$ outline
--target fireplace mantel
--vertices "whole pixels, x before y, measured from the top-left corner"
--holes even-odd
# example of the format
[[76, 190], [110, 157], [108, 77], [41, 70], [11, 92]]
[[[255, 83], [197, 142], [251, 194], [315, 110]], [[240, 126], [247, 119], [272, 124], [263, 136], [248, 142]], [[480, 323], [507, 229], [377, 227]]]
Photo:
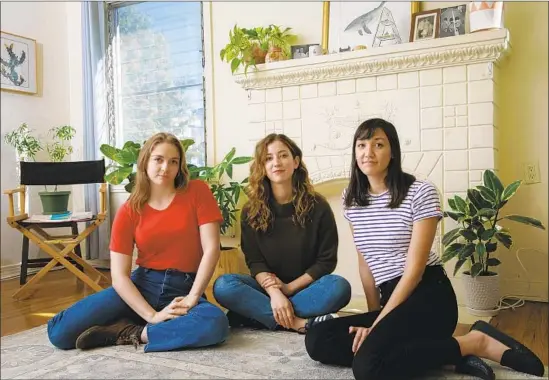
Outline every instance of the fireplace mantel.
[[258, 65], [256, 71], [250, 70], [246, 76], [242, 71], [234, 75], [234, 79], [245, 89], [263, 89], [360, 78], [428, 69], [439, 68], [457, 65], [489, 62], [496, 63], [510, 47], [508, 29], [500, 29], [469, 34], [460, 36], [450, 37], [350, 52], [277, 62]]

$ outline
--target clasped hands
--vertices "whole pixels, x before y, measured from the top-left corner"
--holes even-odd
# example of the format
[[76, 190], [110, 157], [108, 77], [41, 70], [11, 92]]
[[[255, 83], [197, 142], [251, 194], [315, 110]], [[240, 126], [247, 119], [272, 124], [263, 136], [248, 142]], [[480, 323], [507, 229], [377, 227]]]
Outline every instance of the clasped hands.
[[268, 274], [259, 285], [265, 290], [273, 288], [281, 291], [274, 292], [268, 292], [271, 299], [271, 307], [273, 312], [273, 316], [277, 324], [287, 329], [292, 329], [295, 315], [292, 304], [288, 298], [293, 293], [292, 289], [289, 285], [284, 283], [274, 274], [268, 272]]
[[162, 322], [168, 320], [173, 319], [179, 316], [186, 315], [193, 307], [197, 305], [200, 297], [195, 295], [189, 295], [176, 297], [165, 307], [161, 311], [156, 311], [152, 317], [148, 322], [154, 324]]

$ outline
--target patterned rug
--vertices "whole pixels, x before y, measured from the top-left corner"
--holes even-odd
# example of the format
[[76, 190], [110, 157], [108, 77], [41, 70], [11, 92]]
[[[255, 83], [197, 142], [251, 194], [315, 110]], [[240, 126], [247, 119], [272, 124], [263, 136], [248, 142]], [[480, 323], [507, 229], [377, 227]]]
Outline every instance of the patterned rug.
[[[245, 329], [233, 330], [226, 342], [220, 346], [174, 352], [152, 353], [144, 354], [142, 345], [137, 351], [131, 346], [117, 346], [85, 351], [74, 350], [64, 351], [55, 348], [48, 342], [45, 325], [30, 330], [1, 338], [1, 379], [8, 379], [122, 379], [194, 379], [205, 378], [258, 379], [269, 378], [292, 379], [353, 379], [352, 369], [319, 364], [310, 359], [305, 350], [303, 336], [287, 332], [254, 331]], [[528, 376], [515, 372], [492, 363], [497, 379], [534, 379], [537, 377]], [[423, 379], [472, 379], [471, 377], [458, 375], [448, 370], [439, 370], [431, 373]]]

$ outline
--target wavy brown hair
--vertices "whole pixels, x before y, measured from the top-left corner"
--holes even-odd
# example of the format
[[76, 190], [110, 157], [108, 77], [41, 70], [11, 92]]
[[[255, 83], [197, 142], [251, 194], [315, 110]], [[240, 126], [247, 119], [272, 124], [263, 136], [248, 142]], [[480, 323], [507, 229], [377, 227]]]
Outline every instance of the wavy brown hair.
[[267, 156], [268, 146], [275, 141], [279, 141], [287, 146], [293, 159], [298, 158], [299, 164], [292, 177], [292, 181], [293, 197], [292, 202], [295, 208], [295, 212], [293, 216], [293, 222], [297, 225], [304, 226], [308, 216], [314, 207], [316, 194], [311, 183], [307, 169], [303, 161], [303, 155], [301, 150], [295, 143], [295, 142], [285, 135], [272, 133], [265, 137], [256, 144], [254, 158], [250, 168], [249, 184], [246, 190], [247, 195], [249, 199], [245, 207], [247, 210], [247, 222], [254, 230], [259, 231], [266, 232], [274, 220], [274, 216], [269, 206], [273, 198], [271, 185], [266, 173], [265, 167]]
[[128, 201], [131, 209], [135, 212], [140, 213], [145, 203], [149, 200], [151, 191], [150, 180], [146, 172], [149, 161], [153, 150], [158, 144], [167, 143], [171, 144], [178, 150], [180, 162], [180, 168], [178, 173], [174, 180], [174, 184], [176, 191], [181, 191], [185, 190], [189, 182], [190, 175], [188, 170], [184, 151], [179, 139], [172, 134], [160, 132], [154, 135], [147, 140], [141, 149], [137, 161], [137, 168], [135, 185], [131, 193]]

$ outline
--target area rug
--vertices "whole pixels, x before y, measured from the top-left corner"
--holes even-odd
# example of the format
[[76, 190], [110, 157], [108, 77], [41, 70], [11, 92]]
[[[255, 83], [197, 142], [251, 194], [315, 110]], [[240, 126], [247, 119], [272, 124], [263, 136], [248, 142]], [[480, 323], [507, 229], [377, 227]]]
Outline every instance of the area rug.
[[[258, 379], [269, 378], [292, 379], [353, 379], [352, 369], [320, 364], [310, 359], [305, 350], [303, 336], [287, 332], [274, 332], [239, 329], [232, 331], [227, 341], [217, 347], [158, 353], [144, 353], [142, 345], [137, 351], [131, 346], [116, 346], [85, 351], [73, 350], [65, 351], [57, 349], [50, 344], [47, 338], [45, 325], [30, 330], [1, 338], [1, 379], [8, 379], [182, 379], [218, 378], [231, 379]], [[498, 379], [537, 379], [504, 368], [491, 362]], [[456, 374], [448, 370], [433, 371], [422, 379], [441, 379], [464, 380], [473, 378]]]

